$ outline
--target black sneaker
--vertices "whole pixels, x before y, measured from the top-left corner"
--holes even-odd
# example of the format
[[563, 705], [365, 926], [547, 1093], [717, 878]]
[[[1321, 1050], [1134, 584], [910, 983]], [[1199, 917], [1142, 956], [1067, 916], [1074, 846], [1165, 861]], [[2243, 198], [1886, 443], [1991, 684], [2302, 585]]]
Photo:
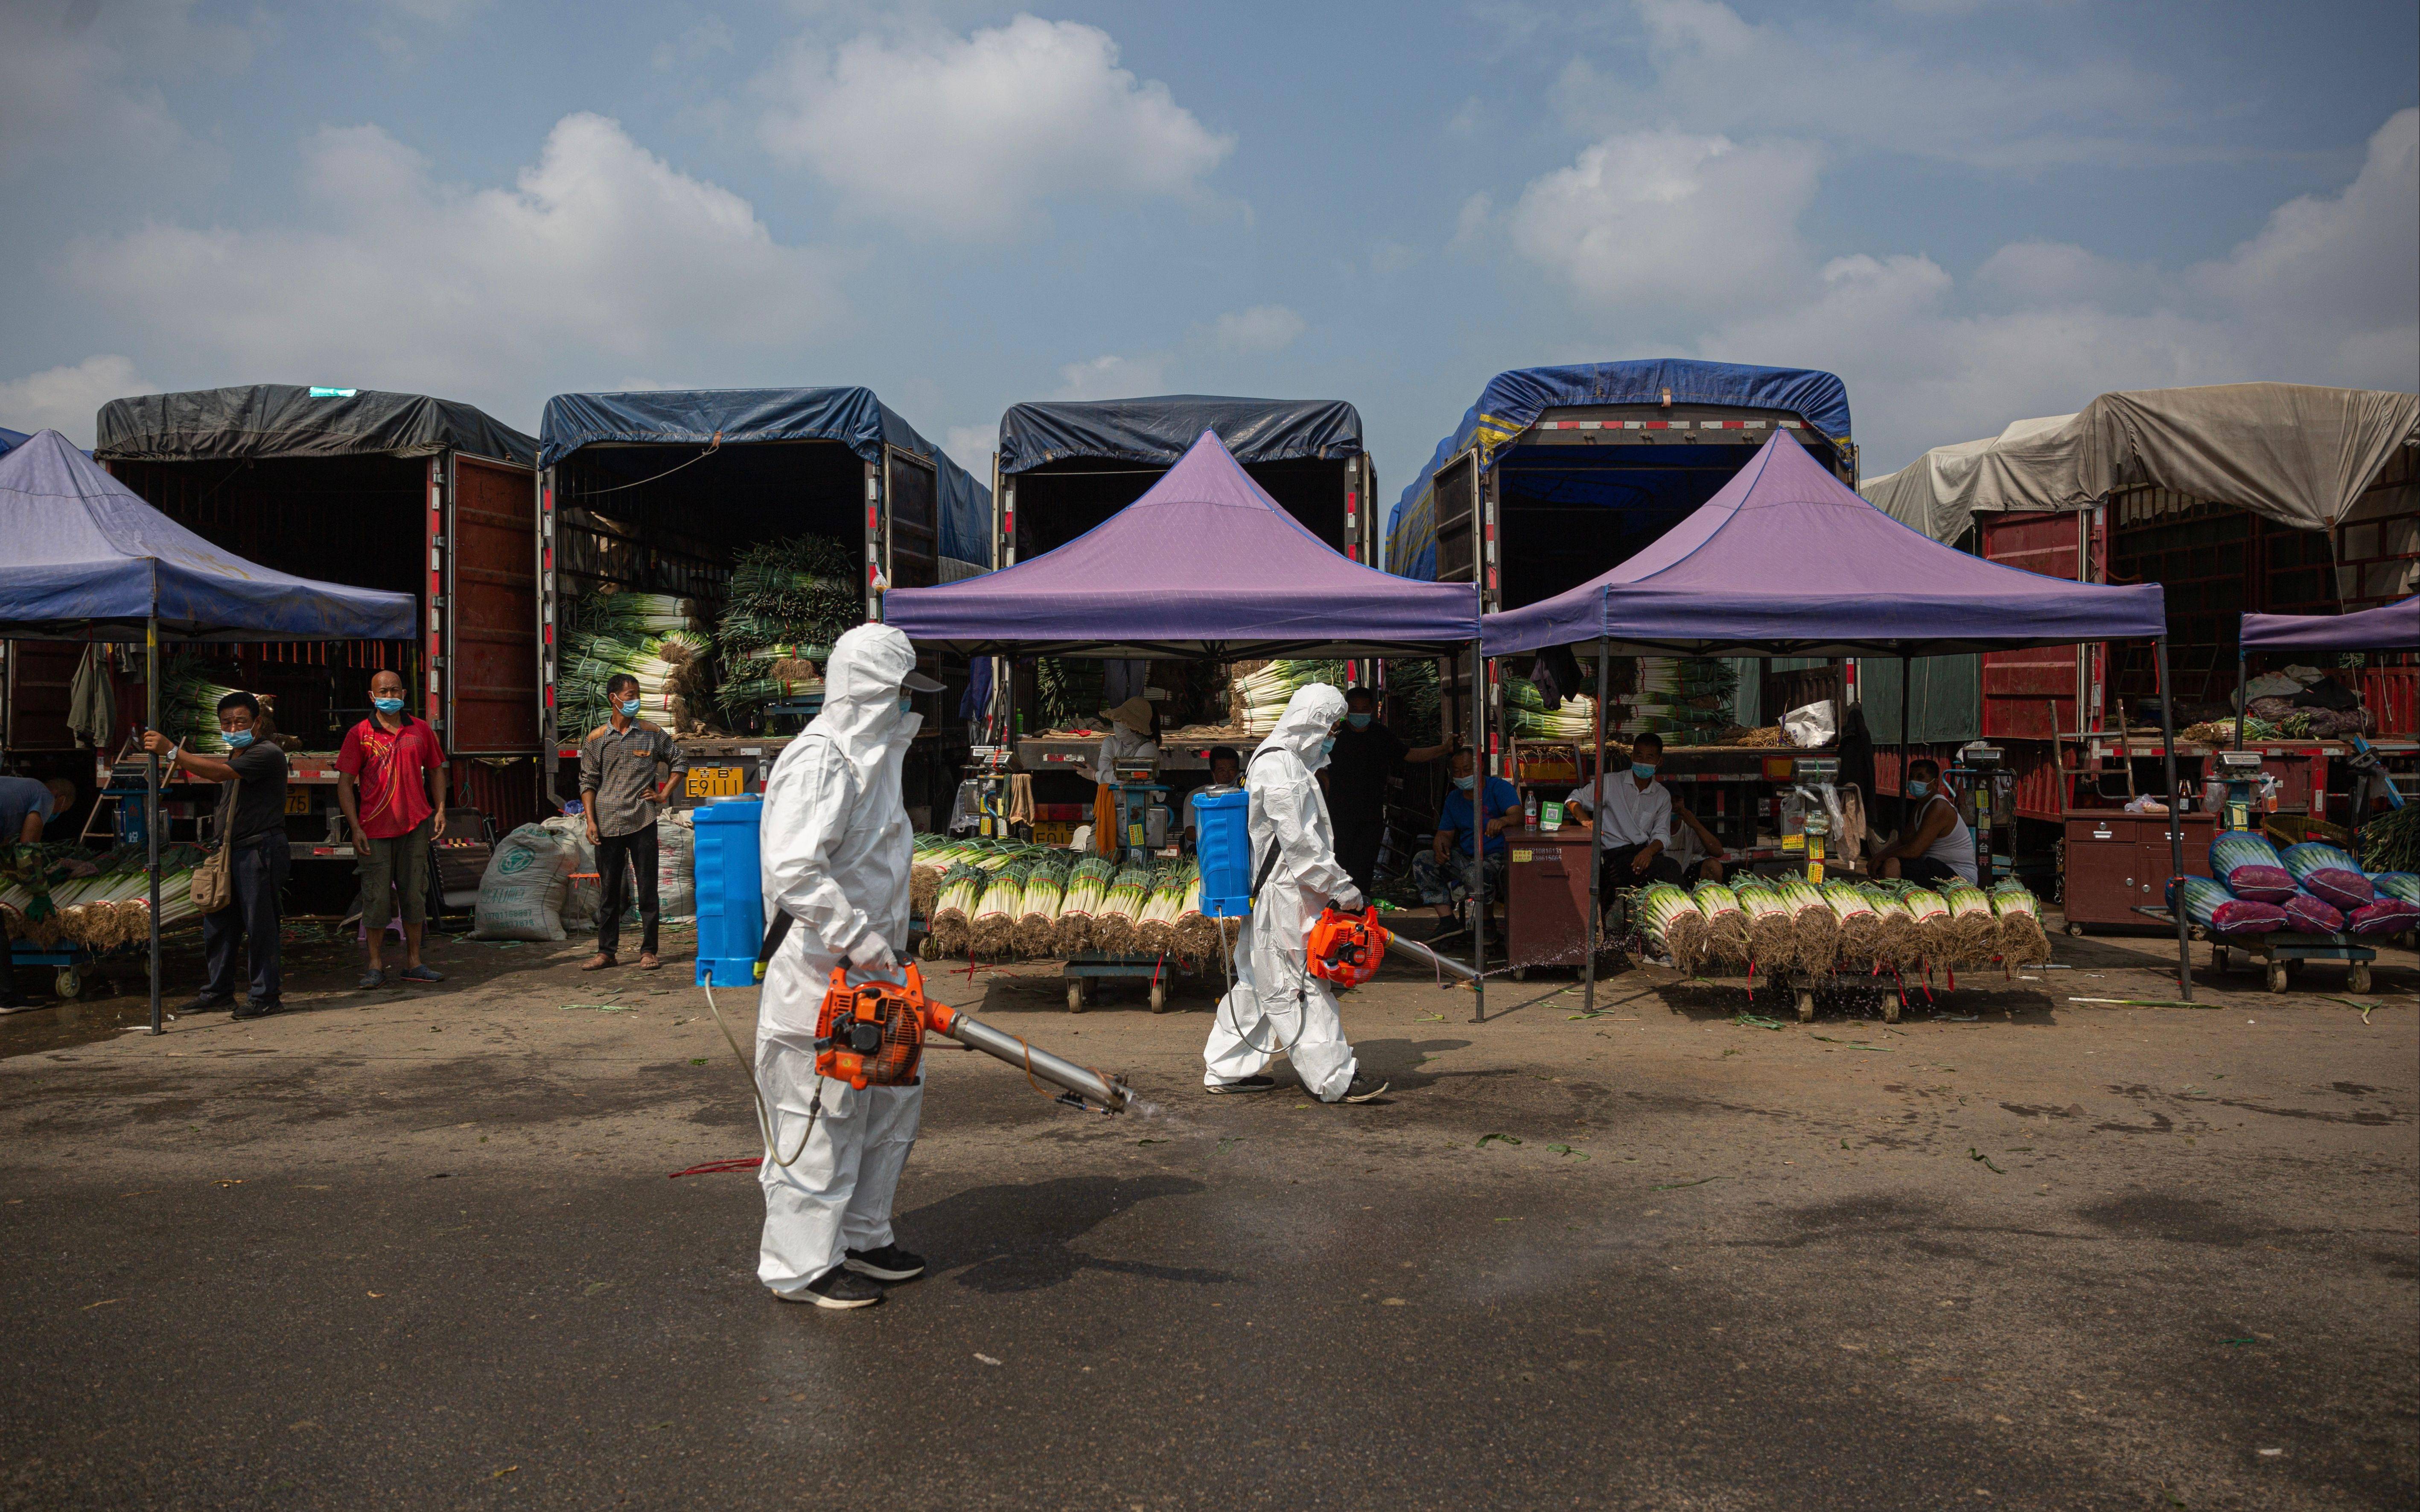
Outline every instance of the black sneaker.
[[1357, 1075], [1351, 1079], [1346, 1093], [1338, 1101], [1347, 1103], [1359, 1103], [1369, 1102], [1386, 1091], [1389, 1084], [1383, 1081], [1373, 1082], [1364, 1076]]
[[1229, 1081], [1205, 1084], [1205, 1090], [1212, 1095], [1233, 1093], [1250, 1093], [1275, 1090], [1277, 1084], [1274, 1078], [1264, 1075], [1255, 1075]]
[[926, 1269], [924, 1259], [902, 1249], [894, 1243], [871, 1251], [846, 1250], [844, 1264], [845, 1270], [883, 1282], [903, 1282], [923, 1274]]
[[775, 1298], [789, 1303], [810, 1303], [824, 1308], [842, 1310], [876, 1305], [884, 1300], [884, 1289], [876, 1283], [849, 1272], [845, 1264], [833, 1268], [802, 1288], [790, 1291], [774, 1291]]
[[203, 995], [175, 1010], [178, 1014], [196, 1014], [206, 1012], [228, 1011], [236, 1005], [233, 997], [216, 997]]
[[231, 1018], [236, 1021], [246, 1021], [266, 1017], [277, 1012], [282, 1009], [282, 1001], [275, 999], [248, 999], [242, 1006], [232, 1010]]

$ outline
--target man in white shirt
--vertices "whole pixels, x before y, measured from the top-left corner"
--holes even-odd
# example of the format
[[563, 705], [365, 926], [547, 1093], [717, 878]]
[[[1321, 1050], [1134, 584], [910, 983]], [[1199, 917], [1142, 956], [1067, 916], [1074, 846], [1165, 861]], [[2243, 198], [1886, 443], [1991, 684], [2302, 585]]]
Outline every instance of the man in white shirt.
[[[1651, 732], [1637, 736], [1627, 774], [1602, 774], [1597, 784], [1574, 790], [1566, 800], [1571, 807], [1596, 818], [1604, 889], [1609, 891], [1659, 880], [1678, 885], [1683, 881], [1679, 864], [1666, 854], [1672, 840], [1672, 806], [1668, 792], [1654, 778], [1663, 751], [1661, 739]], [[1601, 815], [1594, 790], [1600, 786], [1606, 794]]]

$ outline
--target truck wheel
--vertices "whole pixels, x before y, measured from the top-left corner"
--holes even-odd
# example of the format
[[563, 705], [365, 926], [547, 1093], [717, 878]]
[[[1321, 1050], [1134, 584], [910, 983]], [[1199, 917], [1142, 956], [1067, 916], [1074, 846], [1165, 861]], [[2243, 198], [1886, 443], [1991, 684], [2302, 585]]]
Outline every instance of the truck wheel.
[[2371, 990], [2371, 972], [2369, 963], [2355, 963], [2350, 964], [2348, 971], [2347, 985], [2348, 991], [2357, 994], [2366, 994]]
[[1071, 1013], [1082, 1013], [1086, 1009], [1083, 978], [1070, 978], [1066, 984], [1066, 1011]]
[[2266, 976], [2266, 990], [2273, 994], [2282, 994], [2287, 990], [2288, 978], [2285, 963], [2273, 961], [2268, 965]]

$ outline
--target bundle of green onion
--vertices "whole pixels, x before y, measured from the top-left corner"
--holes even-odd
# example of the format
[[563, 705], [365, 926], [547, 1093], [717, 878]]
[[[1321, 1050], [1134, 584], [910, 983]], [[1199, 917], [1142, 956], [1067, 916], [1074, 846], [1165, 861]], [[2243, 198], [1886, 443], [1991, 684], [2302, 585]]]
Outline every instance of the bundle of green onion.
[[1053, 953], [1059, 911], [1072, 869], [1065, 859], [1054, 856], [1032, 863], [1021, 902], [1014, 941], [1018, 954], [1030, 958], [1047, 957]]
[[865, 619], [863, 565], [848, 547], [830, 537], [804, 536], [759, 544], [738, 556], [725, 589], [724, 612], [716, 628], [725, 681], [718, 692], [718, 706], [734, 723], [753, 723], [765, 705], [820, 689], [815, 666], [841, 633]]
[[1342, 690], [1350, 684], [1349, 671], [1344, 662], [1279, 659], [1234, 677], [1231, 683], [1231, 717], [1237, 718], [1249, 736], [1264, 737], [1275, 730], [1279, 717], [1296, 691], [1313, 684], [1324, 683]]
[[686, 611], [691, 603], [660, 594], [601, 591], [575, 599], [555, 684], [559, 729], [577, 739], [605, 722], [611, 710], [608, 685], [624, 674], [638, 679], [641, 717], [683, 733], [700, 731], [711, 692], [711, 641]]
[[990, 873], [978, 905], [970, 911], [969, 957], [1000, 958], [1013, 953], [1016, 925], [1022, 915], [1024, 889], [1032, 869], [1021, 861], [1012, 860]]
[[963, 955], [967, 950], [972, 914], [985, 894], [989, 874], [970, 861], [961, 861], [950, 867], [940, 881], [929, 922], [929, 936], [934, 953], [945, 956]]
[[1692, 900], [1708, 919], [1702, 949], [1707, 959], [1745, 963], [1749, 957], [1747, 920], [1743, 904], [1730, 888], [1718, 882], [1699, 881], [1691, 890]]
[[1855, 886], [1858, 892], [1865, 898], [1880, 923], [1881, 953], [1872, 958], [1895, 970], [1913, 969], [1924, 957], [1924, 940], [1915, 915], [1905, 901], [1891, 890], [1870, 882]]
[[1937, 926], [1943, 938], [1935, 958], [1949, 966], [1984, 964], [1999, 953], [1999, 926], [1988, 896], [1973, 885], [1955, 878], [1939, 890], [1948, 918], [1946, 926]]
[[1221, 927], [1221, 921], [1205, 916], [1202, 911], [1202, 880], [1197, 865], [1188, 869], [1187, 885], [1179, 905], [1175, 926], [1176, 952], [1198, 967], [1210, 960], [1227, 946], [1227, 937]]
[[1670, 884], [1657, 882], [1637, 892], [1634, 916], [1651, 940], [1659, 944], [1681, 969], [1693, 971], [1701, 955], [1708, 919], [1687, 892]]
[[1777, 888], [1761, 879], [1749, 876], [1732, 885], [1730, 889], [1746, 920], [1747, 961], [1752, 970], [1760, 966], [1769, 973], [1788, 968], [1795, 957], [1796, 936], [1791, 911]]
[[1092, 948], [1098, 952], [1115, 955], [1135, 953], [1137, 926], [1153, 886], [1153, 873], [1146, 866], [1131, 864], [1120, 869], [1092, 920]]
[[[45, 950], [65, 944], [106, 951], [133, 945], [149, 934], [149, 875], [145, 847], [123, 845], [98, 858], [71, 847], [28, 847], [20, 845], [0, 861], [0, 935], [25, 939]], [[163, 931], [197, 916], [191, 900], [192, 873], [205, 855], [191, 845], [163, 846], [161, 879], [161, 925]]]
[[1060, 908], [1054, 937], [1055, 952], [1063, 957], [1091, 949], [1095, 916], [1106, 903], [1108, 892], [1116, 879], [1116, 868], [1107, 859], [1096, 856], [1085, 857], [1073, 868]]
[[2048, 962], [2050, 955], [2050, 942], [2040, 921], [2038, 901], [2022, 883], [2010, 878], [1994, 886], [1989, 899], [1998, 921], [2000, 959], [2012, 965]]
[[199, 753], [223, 753], [227, 750], [217, 715], [218, 702], [238, 690], [218, 683], [207, 671], [209, 664], [197, 656], [189, 654], [177, 656], [163, 671], [160, 728], [190, 750]]
[[1522, 738], [1593, 742], [1595, 726], [1594, 700], [1586, 696], [1566, 697], [1556, 711], [1546, 711], [1541, 692], [1533, 682], [1507, 675], [1503, 680], [1506, 718], [1512, 735]]
[[1165, 956], [1175, 952], [1177, 946], [1176, 924], [1184, 910], [1189, 884], [1198, 903], [1198, 864], [1187, 862], [1182, 865], [1165, 868], [1155, 873], [1152, 887], [1137, 918], [1134, 947], [1141, 953]]

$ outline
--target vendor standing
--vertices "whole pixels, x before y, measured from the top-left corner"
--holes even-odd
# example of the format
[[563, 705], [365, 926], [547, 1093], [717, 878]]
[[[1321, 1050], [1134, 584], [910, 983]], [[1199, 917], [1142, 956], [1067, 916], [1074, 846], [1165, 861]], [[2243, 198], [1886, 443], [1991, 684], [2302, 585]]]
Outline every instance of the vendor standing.
[[[1672, 803], [1668, 792], [1655, 779], [1664, 749], [1659, 735], [1648, 732], [1636, 737], [1627, 772], [1601, 774], [1596, 783], [1572, 791], [1566, 804], [1595, 818], [1603, 885], [1607, 892], [1653, 881], [1680, 884], [1683, 879], [1679, 863], [1667, 854], [1672, 842]], [[1597, 797], [1599, 789], [1605, 795], [1601, 805]]]
[[444, 835], [447, 768], [434, 727], [405, 711], [405, 680], [394, 670], [375, 672], [369, 688], [374, 713], [348, 733], [337, 757], [337, 800], [352, 834], [362, 891], [362, 924], [366, 936], [366, 965], [356, 988], [367, 990], [386, 984], [382, 936], [399, 904], [406, 959], [397, 980], [417, 984], [442, 981], [442, 976], [421, 962], [434, 841]]
[[659, 969], [659, 860], [656, 825], [659, 808], [687, 770], [687, 758], [668, 733], [640, 717], [640, 686], [635, 676], [621, 672], [607, 681], [608, 721], [592, 731], [582, 746], [580, 780], [588, 838], [595, 846], [601, 886], [597, 952], [582, 969], [607, 969], [616, 964], [626, 866], [634, 872], [642, 930], [641, 970]]
[[[195, 1012], [232, 1008], [234, 1019], [258, 1018], [281, 1008], [281, 891], [291, 864], [284, 820], [288, 763], [254, 694], [233, 690], [221, 699], [215, 710], [227, 752], [223, 758], [191, 751], [156, 731], [144, 732], [143, 748], [202, 779], [222, 784], [215, 829], [225, 849], [231, 902], [201, 918], [209, 977], [199, 996], [180, 1011]], [[241, 1007], [236, 1003], [238, 949], [244, 948], [248, 992]]]
[[1442, 758], [1449, 748], [1443, 745], [1411, 748], [1376, 717], [1377, 701], [1372, 689], [1356, 686], [1345, 692], [1347, 713], [1336, 731], [1325, 779], [1338, 859], [1364, 896], [1374, 895], [1374, 871], [1385, 834], [1384, 808], [1389, 784], [1406, 764], [1425, 764]]
[[1869, 858], [1877, 876], [1936, 884], [1957, 877], [1975, 885], [1978, 878], [1974, 833], [1941, 783], [1938, 764], [1921, 757], [1907, 764], [1906, 795], [1920, 805], [1908, 827], [1893, 843], [1881, 849]]
[[1100, 745], [1096, 761], [1096, 797], [1094, 839], [1095, 854], [1115, 859], [1124, 850], [1118, 825], [1118, 806], [1112, 789], [1117, 780], [1116, 768], [1120, 764], [1156, 763], [1158, 751], [1156, 742], [1156, 710], [1147, 699], [1134, 696], [1108, 712], [1111, 727]]

